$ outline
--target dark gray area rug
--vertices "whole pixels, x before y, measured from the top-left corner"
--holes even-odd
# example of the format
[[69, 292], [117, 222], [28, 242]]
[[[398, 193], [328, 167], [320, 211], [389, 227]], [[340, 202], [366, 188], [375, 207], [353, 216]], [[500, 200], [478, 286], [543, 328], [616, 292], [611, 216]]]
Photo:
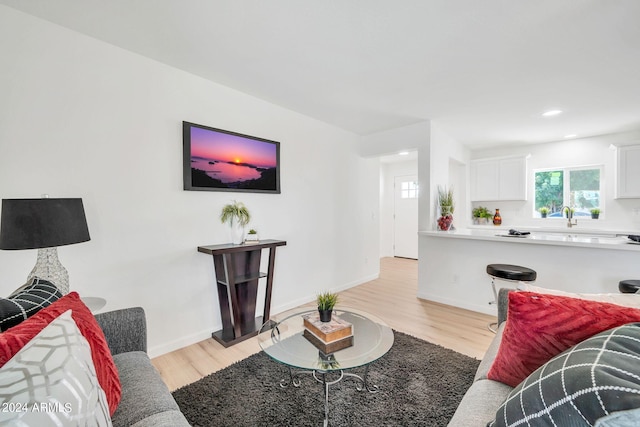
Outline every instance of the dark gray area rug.
[[[394, 345], [388, 353], [369, 367], [369, 379], [380, 387], [377, 393], [356, 390], [354, 380], [346, 379], [330, 387], [329, 408], [329, 424], [333, 426], [446, 426], [463, 396], [472, 383], [479, 361], [456, 352], [402, 333], [394, 331], [395, 337]], [[280, 380], [288, 377], [288, 369], [261, 352], [175, 391], [173, 395], [185, 416], [193, 426], [321, 426], [324, 419], [323, 386], [308, 375], [302, 376], [301, 387], [282, 388], [279, 384]], [[362, 375], [365, 368], [351, 370]]]

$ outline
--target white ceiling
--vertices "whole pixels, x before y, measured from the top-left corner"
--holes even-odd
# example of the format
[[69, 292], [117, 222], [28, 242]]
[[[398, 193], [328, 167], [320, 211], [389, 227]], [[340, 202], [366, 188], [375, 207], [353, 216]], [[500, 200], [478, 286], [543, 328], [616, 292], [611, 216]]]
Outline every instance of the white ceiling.
[[[55, 0], [0, 0], [0, 3], [25, 12], [359, 134], [365, 135], [430, 119], [456, 139], [471, 146], [559, 141], [567, 134], [586, 136], [640, 129], [640, 1], [636, 0], [293, 0]], [[542, 119], [541, 112], [550, 109], [564, 110], [564, 115]]]

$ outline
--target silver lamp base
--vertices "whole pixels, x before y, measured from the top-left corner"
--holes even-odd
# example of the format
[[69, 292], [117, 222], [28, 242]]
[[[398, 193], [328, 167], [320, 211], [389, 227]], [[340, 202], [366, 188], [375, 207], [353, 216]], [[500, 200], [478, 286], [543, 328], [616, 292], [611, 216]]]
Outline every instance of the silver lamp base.
[[67, 270], [63, 267], [58, 258], [57, 250], [56, 246], [51, 248], [38, 248], [37, 261], [34, 267], [26, 280], [29, 282], [35, 277], [47, 280], [55, 284], [63, 295], [69, 294], [69, 278]]

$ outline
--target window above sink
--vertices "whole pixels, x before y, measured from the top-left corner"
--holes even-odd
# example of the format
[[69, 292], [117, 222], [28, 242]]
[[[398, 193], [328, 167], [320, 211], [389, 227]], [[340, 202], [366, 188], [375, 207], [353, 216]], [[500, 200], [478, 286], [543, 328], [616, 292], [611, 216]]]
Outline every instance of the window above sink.
[[603, 203], [605, 198], [603, 180], [603, 165], [589, 166], [565, 168], [541, 169], [534, 171], [534, 205], [533, 218], [541, 218], [540, 209], [544, 207], [549, 208], [548, 218], [561, 218], [566, 217], [566, 212], [562, 212], [562, 208], [566, 206], [571, 207], [573, 216], [577, 218], [584, 217], [591, 217], [593, 209], [603, 210]]

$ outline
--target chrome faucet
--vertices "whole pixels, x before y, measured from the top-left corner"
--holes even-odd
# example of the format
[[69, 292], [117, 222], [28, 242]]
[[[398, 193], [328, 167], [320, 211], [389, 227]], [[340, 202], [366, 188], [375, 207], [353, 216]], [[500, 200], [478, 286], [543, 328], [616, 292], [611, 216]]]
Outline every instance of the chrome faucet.
[[562, 214], [564, 214], [564, 210], [567, 209], [567, 219], [568, 217], [567, 226], [568, 228], [572, 228], [573, 226], [577, 226], [577, 220], [573, 221], [572, 222], [573, 214], [572, 209], [568, 206], [562, 206], [561, 210]]

